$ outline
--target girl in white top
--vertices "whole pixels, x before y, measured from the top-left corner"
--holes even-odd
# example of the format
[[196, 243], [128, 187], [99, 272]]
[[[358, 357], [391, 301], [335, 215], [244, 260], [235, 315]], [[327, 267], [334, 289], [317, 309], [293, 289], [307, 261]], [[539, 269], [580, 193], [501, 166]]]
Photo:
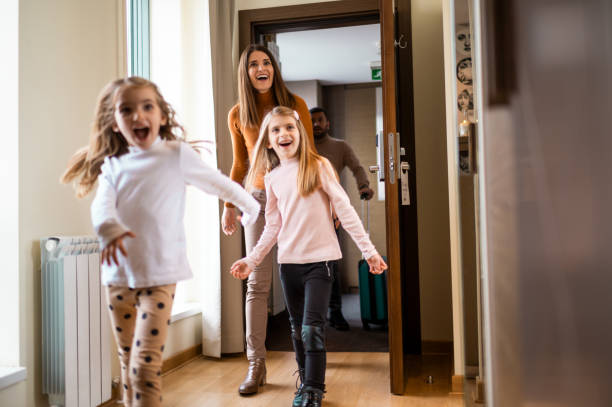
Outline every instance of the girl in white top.
[[143, 78], [131, 77], [111, 82], [101, 93], [97, 107], [90, 145], [75, 154], [61, 180], [67, 183], [79, 177], [76, 187], [79, 198], [87, 195], [98, 180], [98, 190], [91, 207], [93, 226], [101, 242], [102, 282], [105, 286], [111, 318], [118, 345], [122, 371], [124, 402], [127, 406], [156, 406], [161, 404], [160, 374], [163, 348], [177, 281], [192, 277], [187, 259], [185, 236], [183, 224], [186, 185], [190, 184], [208, 193], [235, 204], [243, 211], [242, 224], [248, 224], [255, 220], [259, 211], [259, 204], [239, 185], [204, 163], [194, 149], [175, 134], [183, 129], [175, 120], [173, 108], [164, 100], [155, 84]]
[[324, 389], [325, 367], [325, 318], [330, 296], [332, 280], [328, 262], [342, 257], [332, 220], [332, 207], [346, 230], [351, 236], [365, 257], [373, 274], [381, 274], [387, 266], [372, 244], [344, 190], [338, 182], [336, 173], [328, 160], [314, 152], [297, 113], [290, 108], [279, 106], [266, 115], [263, 121], [246, 184], [261, 171], [266, 171], [265, 182], [267, 200], [265, 213], [266, 225], [258, 243], [248, 256], [234, 263], [230, 271], [234, 277], [245, 279], [276, 242], [278, 246], [278, 260], [282, 285], [290, 317], [293, 343], [302, 383], [293, 402], [293, 406], [320, 406]]

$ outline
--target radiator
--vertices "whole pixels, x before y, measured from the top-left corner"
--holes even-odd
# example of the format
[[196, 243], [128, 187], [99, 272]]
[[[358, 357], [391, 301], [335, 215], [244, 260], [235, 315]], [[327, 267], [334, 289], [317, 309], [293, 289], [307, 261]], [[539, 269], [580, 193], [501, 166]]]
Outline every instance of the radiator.
[[48, 395], [50, 406], [81, 407], [95, 407], [111, 398], [111, 334], [106, 299], [100, 283], [99, 245], [95, 237], [83, 237], [50, 237], [41, 239], [42, 340], [42, 382], [43, 393]]

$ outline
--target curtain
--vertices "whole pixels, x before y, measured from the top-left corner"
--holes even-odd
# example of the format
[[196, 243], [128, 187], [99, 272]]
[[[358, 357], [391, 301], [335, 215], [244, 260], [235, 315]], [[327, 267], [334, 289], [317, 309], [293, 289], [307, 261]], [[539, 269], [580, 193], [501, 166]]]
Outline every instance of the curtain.
[[[223, 173], [229, 175], [232, 161], [232, 149], [231, 140], [227, 124], [227, 115], [230, 109], [236, 102], [237, 98], [235, 89], [236, 83], [235, 68], [237, 40], [237, 17], [235, 12], [234, 1], [220, 0], [209, 0], [211, 53], [213, 86], [214, 110], [218, 166]], [[205, 332], [208, 328], [204, 327], [203, 344], [203, 354], [220, 357], [220, 353], [235, 353], [244, 351], [243, 302], [243, 293], [242, 282], [233, 278], [228, 272], [231, 265], [234, 261], [242, 256], [242, 233], [236, 233], [231, 237], [226, 236], [219, 230], [220, 235], [221, 271], [220, 285], [221, 301], [221, 321], [220, 338], [214, 337], [216, 331]], [[219, 208], [219, 217], [223, 210], [221, 202]]]

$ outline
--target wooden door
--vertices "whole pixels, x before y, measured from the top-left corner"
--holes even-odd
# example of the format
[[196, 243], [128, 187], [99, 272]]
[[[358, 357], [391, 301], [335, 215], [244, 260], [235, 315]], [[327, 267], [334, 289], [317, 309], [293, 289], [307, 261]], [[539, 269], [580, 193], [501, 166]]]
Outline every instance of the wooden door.
[[[381, 48], [383, 100], [383, 123], [384, 133], [387, 246], [389, 265], [389, 325], [391, 392], [395, 394], [404, 394], [405, 370], [404, 366], [405, 354], [421, 354], [421, 336], [418, 243], [415, 138], [414, 129], [414, 109], [411, 30], [411, 0], [380, 0]], [[407, 175], [407, 192], [408, 200], [402, 198], [402, 188], [401, 171]]]
[[399, 216], [398, 191], [395, 184], [391, 184], [389, 173], [389, 156], [388, 135], [397, 133], [396, 101], [395, 54], [394, 48], [395, 32], [394, 13], [392, 1], [388, 0], [380, 0], [381, 42], [383, 109], [383, 124], [384, 138], [386, 213], [388, 271], [389, 311], [390, 385], [392, 394], [402, 394], [404, 389], [404, 366], [402, 320], [401, 313], [402, 309], [401, 298], [400, 248], [399, 244], [400, 230], [397, 220]]

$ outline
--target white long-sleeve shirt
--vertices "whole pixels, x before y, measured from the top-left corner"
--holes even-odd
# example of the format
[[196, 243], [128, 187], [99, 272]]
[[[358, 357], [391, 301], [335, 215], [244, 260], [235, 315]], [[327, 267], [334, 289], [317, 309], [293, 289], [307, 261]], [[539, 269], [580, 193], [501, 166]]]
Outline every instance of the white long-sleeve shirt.
[[365, 258], [370, 258], [377, 253], [349, 199], [336, 177], [331, 165], [327, 159], [323, 158], [319, 168], [321, 187], [307, 196], [299, 196], [297, 181], [299, 162], [294, 158], [284, 161], [264, 177], [267, 199], [265, 212], [266, 222], [263, 232], [256, 246], [245, 260], [251, 269], [258, 265], [274, 244], [278, 242], [278, 262], [301, 264], [340, 259], [342, 255], [334, 228], [330, 204], [332, 205], [345, 230], [349, 233]]
[[128, 231], [134, 232], [135, 237], [122, 239], [127, 252], [126, 258], [118, 252], [118, 264], [102, 264], [102, 283], [135, 288], [170, 284], [192, 277], [186, 254], [186, 242], [184, 228], [184, 214], [186, 185], [190, 184], [205, 192], [235, 204], [243, 211], [242, 223], [247, 226], [256, 220], [261, 206], [241, 186], [211, 167], [207, 166], [187, 143], [179, 141], [166, 141], [158, 138], [148, 150], [130, 147], [129, 152], [119, 157], [106, 158], [98, 178], [99, 186], [91, 207], [91, 212], [94, 229], [100, 240], [102, 247]]

